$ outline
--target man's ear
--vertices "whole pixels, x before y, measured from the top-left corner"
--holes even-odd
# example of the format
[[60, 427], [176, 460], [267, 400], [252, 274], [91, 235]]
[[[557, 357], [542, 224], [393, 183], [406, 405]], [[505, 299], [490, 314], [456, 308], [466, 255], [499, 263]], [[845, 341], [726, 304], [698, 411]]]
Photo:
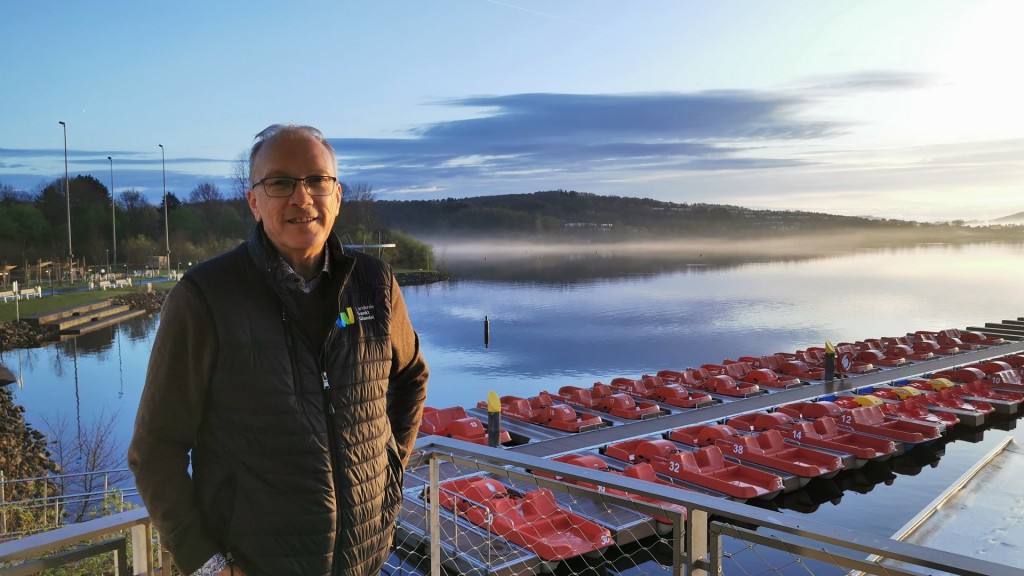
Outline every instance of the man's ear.
[[257, 223], [261, 221], [261, 217], [258, 209], [256, 191], [251, 187], [246, 193], [246, 197], [251, 211]]

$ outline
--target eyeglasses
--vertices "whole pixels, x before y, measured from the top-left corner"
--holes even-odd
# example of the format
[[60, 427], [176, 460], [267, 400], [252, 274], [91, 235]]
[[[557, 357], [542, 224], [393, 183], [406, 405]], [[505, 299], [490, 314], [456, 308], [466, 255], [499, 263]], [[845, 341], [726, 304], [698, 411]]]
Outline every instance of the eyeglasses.
[[282, 176], [267, 177], [255, 183], [254, 186], [262, 184], [267, 196], [278, 198], [291, 197], [298, 183], [302, 182], [308, 193], [313, 196], [326, 196], [335, 191], [336, 176], [312, 175], [302, 178], [298, 178]]

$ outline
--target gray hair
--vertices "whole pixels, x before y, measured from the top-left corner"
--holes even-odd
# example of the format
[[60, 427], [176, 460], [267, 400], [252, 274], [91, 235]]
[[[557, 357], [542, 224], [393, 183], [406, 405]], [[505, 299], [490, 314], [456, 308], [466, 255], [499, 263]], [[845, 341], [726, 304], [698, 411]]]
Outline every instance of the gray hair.
[[331, 153], [332, 162], [336, 167], [335, 151], [319, 129], [306, 125], [284, 124], [272, 124], [258, 133], [254, 138], [255, 141], [251, 149], [249, 157], [249, 164], [250, 184], [254, 184], [253, 177], [253, 166], [259, 150], [268, 142], [282, 136], [297, 134], [311, 138], [319, 142]]

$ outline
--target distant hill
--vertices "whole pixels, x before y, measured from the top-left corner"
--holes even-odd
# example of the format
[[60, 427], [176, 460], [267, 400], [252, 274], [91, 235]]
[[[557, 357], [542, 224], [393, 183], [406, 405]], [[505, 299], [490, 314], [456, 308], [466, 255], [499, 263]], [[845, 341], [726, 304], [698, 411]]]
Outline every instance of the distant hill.
[[633, 237], [756, 236], [781, 232], [808, 232], [839, 229], [874, 230], [930, 226], [908, 221], [834, 215], [816, 212], [757, 210], [735, 206], [700, 203], [683, 204], [640, 198], [605, 196], [572, 191], [557, 190], [531, 193], [438, 200], [410, 201], [376, 201], [374, 205], [378, 217], [390, 227], [414, 234], [438, 235], [443, 234], [491, 235], [498, 234], [620, 235]]
[[1019, 212], [1014, 214], [997, 219], [991, 221], [994, 223], [1007, 224], [1020, 223], [1024, 223], [1024, 212]]

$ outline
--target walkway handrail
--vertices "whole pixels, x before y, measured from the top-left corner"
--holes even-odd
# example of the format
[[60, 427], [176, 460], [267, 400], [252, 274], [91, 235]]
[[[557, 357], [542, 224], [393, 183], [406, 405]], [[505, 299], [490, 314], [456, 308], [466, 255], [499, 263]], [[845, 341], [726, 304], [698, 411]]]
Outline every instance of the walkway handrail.
[[153, 576], [154, 570], [151, 553], [153, 533], [148, 512], [145, 507], [72, 525], [6, 542], [0, 544], [0, 563], [26, 559], [51, 553], [64, 547], [79, 544], [101, 537], [130, 530], [132, 542], [132, 561], [133, 573], [137, 576]]
[[[482, 471], [534, 482], [541, 486], [557, 489], [561, 483], [516, 470], [516, 468], [553, 473], [558, 476], [602, 486], [611, 486], [635, 494], [686, 507], [690, 512], [685, 539], [689, 544], [713, 547], [714, 539], [710, 535], [736, 530], [734, 526], [723, 528], [720, 520], [735, 521], [741, 525], [751, 525], [788, 535], [805, 544], [790, 542], [788, 548], [783, 538], [774, 544], [812, 557], [828, 553], [824, 548], [814, 549], [805, 546], [808, 540], [873, 556], [872, 560], [860, 560], [837, 553], [832, 559], [849, 567], [878, 566], [881, 558], [907, 562], [914, 566], [935, 569], [958, 575], [984, 576], [1007, 575], [1024, 576], [1024, 571], [990, 561], [873, 535], [801, 516], [793, 517], [697, 492], [682, 490], [628, 477], [530, 456], [508, 450], [475, 445], [443, 437], [427, 436], [417, 441], [410, 467], [436, 460], [449, 461]], [[714, 574], [711, 568], [719, 563], [715, 550], [689, 549], [690, 574]], [[905, 574], [909, 572], [888, 568], [888, 574]], [[706, 521], [704, 527], [698, 524], [698, 517]]]

